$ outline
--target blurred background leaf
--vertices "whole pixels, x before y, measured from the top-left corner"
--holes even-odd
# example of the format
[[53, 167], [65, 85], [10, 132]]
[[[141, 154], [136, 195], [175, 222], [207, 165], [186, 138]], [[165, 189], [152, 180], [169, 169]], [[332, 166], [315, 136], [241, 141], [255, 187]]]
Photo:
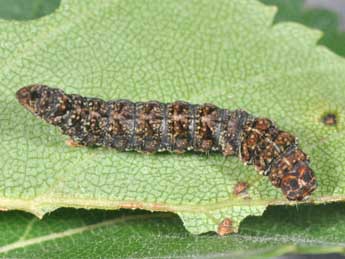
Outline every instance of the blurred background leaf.
[[340, 24], [339, 26], [340, 19], [336, 13], [332, 11], [323, 9], [308, 9], [304, 8], [304, 1], [298, 0], [259, 0], [263, 3], [269, 5], [274, 5], [278, 7], [278, 12], [275, 18], [274, 22], [276, 23], [289, 21], [290, 22], [297, 22], [309, 27], [321, 30], [324, 34], [322, 38], [320, 39], [319, 44], [326, 46], [334, 52], [341, 56], [345, 56], [345, 32], [340, 31]]
[[38, 220], [35, 216], [21, 212], [12, 211], [0, 214], [0, 254], [6, 253], [3, 257], [10, 258], [184, 258], [188, 257], [207, 258], [265, 258], [288, 253], [343, 253], [345, 249], [343, 233], [345, 233], [345, 206], [341, 204], [330, 204], [326, 205], [307, 205], [296, 208], [281, 206], [269, 207], [262, 217], [249, 217], [242, 222], [239, 233], [224, 237], [220, 237], [213, 233], [209, 233], [201, 235], [193, 235], [187, 232], [178, 216], [168, 213], [151, 213], [143, 211], [131, 211], [125, 210], [115, 211], [60, 209], [48, 215], [42, 220]]

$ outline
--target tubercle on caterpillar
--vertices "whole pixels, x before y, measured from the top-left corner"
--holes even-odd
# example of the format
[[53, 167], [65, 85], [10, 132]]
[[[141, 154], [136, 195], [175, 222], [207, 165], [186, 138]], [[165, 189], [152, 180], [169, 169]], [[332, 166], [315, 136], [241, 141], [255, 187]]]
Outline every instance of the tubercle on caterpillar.
[[317, 187], [315, 175], [309, 164], [309, 160], [306, 154], [298, 147], [297, 138], [289, 133], [278, 129], [271, 120], [264, 118], [257, 118], [243, 110], [233, 110], [221, 109], [212, 104], [205, 104], [199, 105], [181, 101], [170, 103], [161, 103], [157, 101], [137, 102], [122, 99], [109, 101], [72, 94], [66, 94], [63, 90], [39, 84], [34, 84], [19, 89], [16, 94], [19, 103], [36, 116], [53, 125], [58, 127], [76, 143], [85, 146], [106, 146], [122, 151], [132, 150], [150, 153], [166, 151], [180, 153], [190, 150], [207, 153], [211, 151], [221, 152], [225, 156], [237, 156], [246, 164], [252, 164], [258, 172], [268, 177], [274, 186], [280, 188], [288, 200], [306, 200]]

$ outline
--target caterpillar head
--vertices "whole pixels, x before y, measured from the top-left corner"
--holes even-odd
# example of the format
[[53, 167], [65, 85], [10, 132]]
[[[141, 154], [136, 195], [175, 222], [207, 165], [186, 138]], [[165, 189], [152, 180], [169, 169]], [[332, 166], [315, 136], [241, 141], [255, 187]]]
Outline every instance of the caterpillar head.
[[39, 84], [36, 84], [23, 87], [16, 92], [16, 97], [20, 104], [24, 106], [28, 110], [35, 115], [51, 123], [52, 118], [61, 115], [65, 113], [68, 101], [68, 97], [64, 93], [62, 90], [51, 88], [47, 86]]
[[40, 102], [41, 97], [43, 88], [48, 88], [44, 86], [36, 84], [37, 85], [32, 85], [24, 87], [23, 87], [16, 92], [16, 97], [20, 104], [24, 106], [26, 109], [35, 114], [37, 111], [37, 103]]

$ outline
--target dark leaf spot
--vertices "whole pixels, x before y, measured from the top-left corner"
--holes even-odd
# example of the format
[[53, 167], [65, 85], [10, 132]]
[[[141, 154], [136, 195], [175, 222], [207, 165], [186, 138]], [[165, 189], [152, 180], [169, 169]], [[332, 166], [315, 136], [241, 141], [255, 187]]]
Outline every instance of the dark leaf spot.
[[322, 121], [325, 125], [330, 126], [335, 126], [337, 123], [337, 115], [334, 113], [327, 113], [322, 116]]

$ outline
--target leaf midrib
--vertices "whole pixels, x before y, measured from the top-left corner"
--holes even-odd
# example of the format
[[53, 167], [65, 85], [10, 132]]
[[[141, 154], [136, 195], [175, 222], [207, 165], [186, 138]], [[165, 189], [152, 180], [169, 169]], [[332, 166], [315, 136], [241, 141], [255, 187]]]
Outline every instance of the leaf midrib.
[[169, 215], [170, 214], [156, 213], [154, 214], [134, 215], [117, 218], [96, 223], [75, 228], [66, 230], [61, 232], [52, 233], [47, 235], [37, 237], [25, 240], [19, 240], [15, 242], [0, 247], [0, 254], [6, 253], [14, 250], [24, 248], [28, 246], [34, 245], [53, 240], [63, 238], [88, 231], [91, 231], [103, 227], [109, 226], [128, 221], [137, 220], [143, 220], [157, 218], [168, 218], [173, 216]]

